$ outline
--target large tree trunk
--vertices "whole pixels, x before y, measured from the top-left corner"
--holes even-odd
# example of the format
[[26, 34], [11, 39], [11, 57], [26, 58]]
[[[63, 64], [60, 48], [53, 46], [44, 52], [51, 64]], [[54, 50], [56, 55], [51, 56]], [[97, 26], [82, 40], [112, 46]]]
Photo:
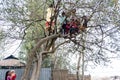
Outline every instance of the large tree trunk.
[[28, 63], [27, 61], [26, 69], [25, 67], [24, 73], [21, 79], [22, 80], [28, 80], [29, 75], [32, 63], [32, 59], [30, 59]]
[[31, 79], [29, 80], [39, 80], [40, 74], [41, 65], [42, 61], [42, 55], [40, 53], [40, 56], [36, 62], [34, 63], [34, 67], [33, 72], [31, 76]]
[[[36, 75], [36, 79], [33, 80], [39, 80], [40, 76], [40, 73], [42, 61], [42, 54], [40, 54], [40, 56], [38, 60], [37, 67]], [[31, 80], [32, 80], [32, 79], [31, 78]]]
[[34, 80], [36, 76], [37, 66], [37, 62], [35, 62], [33, 66], [33, 70], [32, 73], [30, 77], [31, 77], [30, 80]]

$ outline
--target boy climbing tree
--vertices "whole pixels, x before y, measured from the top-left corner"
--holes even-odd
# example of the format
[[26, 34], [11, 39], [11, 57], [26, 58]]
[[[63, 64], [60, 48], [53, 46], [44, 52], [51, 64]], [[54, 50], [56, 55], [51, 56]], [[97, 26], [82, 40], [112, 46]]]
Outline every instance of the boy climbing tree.
[[55, 9], [53, 5], [52, 3], [48, 8], [47, 10], [46, 21], [46, 28], [45, 28], [47, 36], [49, 33], [49, 36], [51, 32], [52, 33], [54, 29], [54, 15]]
[[59, 19], [60, 27], [60, 32], [63, 34], [65, 34], [66, 28], [66, 15], [64, 11], [63, 11], [61, 15], [59, 15]]
[[90, 19], [86, 17], [88, 16], [83, 16], [81, 21], [80, 28], [81, 31], [85, 31], [87, 27], [87, 24], [89, 20]]

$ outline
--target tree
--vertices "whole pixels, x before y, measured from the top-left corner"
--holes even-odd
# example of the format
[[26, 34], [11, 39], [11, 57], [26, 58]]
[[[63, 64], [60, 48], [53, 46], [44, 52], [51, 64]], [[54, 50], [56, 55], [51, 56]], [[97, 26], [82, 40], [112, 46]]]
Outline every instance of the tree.
[[[53, 1], [55, 6], [56, 6], [57, 11], [55, 16], [55, 20], [56, 19], [60, 10], [65, 10], [69, 13], [73, 8], [77, 9], [77, 13], [79, 17], [80, 16], [87, 15], [88, 16], [90, 20], [89, 21], [88, 30], [77, 35], [75, 39], [69, 38], [68, 39], [70, 40], [62, 42], [56, 45], [55, 42], [60, 35], [61, 37], [61, 34], [54, 34], [46, 37], [44, 34], [45, 11], [47, 7], [47, 3], [49, 3], [49, 1], [39, 0], [34, 1], [32, 0], [24, 0], [26, 1], [18, 0], [13, 0], [9, 1], [3, 0], [1, 2], [3, 6], [1, 11], [2, 13], [1, 15], [5, 18], [4, 21], [9, 21], [10, 26], [11, 27], [7, 30], [12, 32], [10, 34], [8, 31], [8, 35], [7, 38], [17, 39], [21, 39], [21, 41], [27, 44], [24, 44], [27, 49], [27, 63], [24, 74], [22, 78], [22, 80], [27, 80], [31, 70], [33, 71], [32, 75], [30, 79], [33, 80], [38, 80], [43, 56], [47, 54], [54, 53], [59, 46], [69, 41], [73, 44], [70, 45], [74, 45], [78, 46], [76, 47], [71, 51], [75, 50], [79, 52], [81, 54], [83, 54], [84, 60], [83, 58], [83, 62], [87, 61], [91, 61], [94, 63], [103, 63], [104, 65], [104, 61], [108, 61], [109, 56], [105, 55], [107, 50], [108, 51], [113, 53], [118, 50], [119, 50], [119, 46], [114, 41], [119, 42], [119, 40], [117, 36], [119, 33], [119, 20], [118, 16], [120, 18], [118, 8], [114, 7], [114, 5], [111, 6], [111, 2], [107, 0], [94, 0], [90, 1], [84, 0], [85, 1], [79, 0], [73, 0], [72, 2], [68, 1], [56, 0], [58, 1]], [[110, 45], [117, 47], [116, 50], [114, 50], [110, 49]], [[106, 43], [106, 38], [107, 40], [109, 39], [111, 41], [107, 42]], [[81, 35], [86, 35], [86, 39]], [[79, 61], [78, 63], [78, 68], [79, 66]], [[80, 54], [79, 59], [81, 56]], [[41, 3], [40, 5], [38, 4]], [[83, 67], [84, 69], [84, 64]]]

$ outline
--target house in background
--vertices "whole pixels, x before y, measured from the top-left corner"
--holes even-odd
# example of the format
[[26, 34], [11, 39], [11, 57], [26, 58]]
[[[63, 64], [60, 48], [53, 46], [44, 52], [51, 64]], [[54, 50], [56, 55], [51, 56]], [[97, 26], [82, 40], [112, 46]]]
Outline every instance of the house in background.
[[21, 68], [25, 67], [25, 63], [21, 62], [19, 59], [12, 55], [9, 56], [0, 61], [0, 68]]
[[15, 70], [15, 71], [17, 75], [17, 76], [16, 80], [20, 80], [21, 77], [23, 73], [25, 67], [25, 63], [21, 62], [21, 60], [20, 60], [14, 56], [12, 55], [9, 56], [0, 61], [0, 76], [1, 74], [0, 80], [5, 80], [5, 75], [8, 70]]

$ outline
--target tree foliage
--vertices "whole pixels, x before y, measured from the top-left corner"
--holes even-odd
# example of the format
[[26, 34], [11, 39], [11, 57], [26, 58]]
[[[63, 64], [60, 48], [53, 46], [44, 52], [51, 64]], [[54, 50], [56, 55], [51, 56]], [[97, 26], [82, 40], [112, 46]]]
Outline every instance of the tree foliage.
[[[119, 21], [120, 15], [120, 11], [119, 0], [71, 0], [41, 0], [12, 0], [9, 1], [7, 0], [2, 0], [0, 6], [0, 10], [1, 14], [0, 16], [2, 21], [6, 23], [6, 25], [2, 25], [5, 27], [7, 25], [6, 33], [4, 38], [9, 39], [13, 39], [20, 40], [22, 41], [21, 45], [22, 45], [21, 49], [21, 53], [25, 54], [26, 52], [27, 54], [27, 64], [28, 64], [24, 74], [25, 80], [27, 79], [30, 68], [31, 70], [31, 65], [33, 64], [37, 64], [32, 67], [39, 66], [37, 65], [39, 64], [35, 63], [41, 59], [41, 54], [44, 54], [53, 53], [56, 51], [55, 59], [55, 63], [57, 67], [61, 67], [68, 68], [67, 64], [68, 65], [72, 63], [70, 61], [70, 57], [71, 55], [75, 55], [77, 56], [84, 53], [86, 63], [90, 61], [96, 64], [96, 63], [100, 63], [104, 64], [104, 62], [108, 62], [110, 58], [116, 55], [120, 50], [119, 42], [120, 38], [119, 36], [120, 32], [120, 19]], [[57, 17], [62, 11], [68, 12], [68, 16], [71, 11], [71, 10], [76, 9], [77, 10], [76, 15], [80, 18], [85, 15], [89, 17], [90, 19], [88, 23], [88, 27], [86, 31], [87, 32], [82, 32], [77, 35], [74, 40], [72, 38], [68, 38], [68, 40], [60, 38], [60, 43], [55, 43], [55, 41], [57, 42], [59, 37], [62, 34], [54, 34], [46, 37], [44, 29], [45, 25], [46, 10], [49, 4], [50, 4], [54, 3], [59, 14], [56, 14]], [[58, 51], [61, 50], [60, 44], [63, 45], [63, 43], [65, 43], [63, 48], [62, 50], [65, 49], [65, 52], [61, 53]], [[45, 58], [48, 59], [45, 65], [44, 66], [48, 63], [49, 66], [49, 58]], [[31, 79], [35, 78], [33, 77], [33, 75]], [[77, 61], [78, 57], [76, 57]], [[33, 80], [37, 80], [37, 77], [36, 79]], [[43, 60], [43, 55], [42, 58]]]

